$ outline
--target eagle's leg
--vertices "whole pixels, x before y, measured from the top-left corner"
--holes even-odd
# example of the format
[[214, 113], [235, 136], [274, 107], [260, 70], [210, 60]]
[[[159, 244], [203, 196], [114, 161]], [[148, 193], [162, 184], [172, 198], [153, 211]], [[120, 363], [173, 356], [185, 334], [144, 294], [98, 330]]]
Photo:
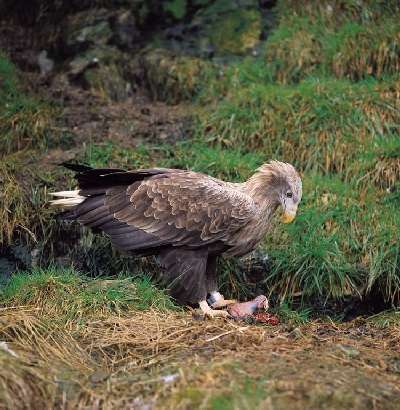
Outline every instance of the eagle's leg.
[[212, 309], [221, 308], [228, 306], [229, 304], [236, 303], [236, 300], [226, 300], [222, 294], [217, 291], [218, 287], [217, 282], [216, 268], [217, 268], [217, 256], [209, 256], [207, 261], [206, 274], [206, 280], [207, 292], [210, 296], [208, 302]]
[[211, 318], [216, 317], [229, 317], [229, 313], [227, 311], [223, 310], [215, 310], [211, 308], [206, 300], [204, 300], [199, 302], [199, 306], [203, 313], [207, 316]]
[[223, 295], [217, 291], [211, 291], [209, 300], [211, 308], [215, 309], [218, 308], [222, 308], [228, 306], [228, 305], [236, 303], [238, 301], [231, 299], [225, 299]]

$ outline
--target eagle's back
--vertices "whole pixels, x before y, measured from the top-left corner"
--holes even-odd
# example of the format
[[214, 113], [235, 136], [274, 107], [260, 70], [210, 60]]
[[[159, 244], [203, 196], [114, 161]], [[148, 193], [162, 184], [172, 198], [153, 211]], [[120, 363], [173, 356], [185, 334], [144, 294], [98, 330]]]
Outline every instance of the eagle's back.
[[243, 237], [237, 234], [257, 220], [259, 210], [251, 197], [241, 190], [235, 188], [235, 184], [227, 183], [204, 174], [188, 171], [156, 168], [147, 170], [130, 171], [114, 170], [84, 170], [77, 175], [79, 189], [78, 193], [82, 201], [70, 209], [64, 217], [78, 221], [84, 225], [105, 232], [110, 238], [114, 246], [121, 250], [140, 255], [145, 254], [156, 254], [167, 247], [182, 247], [194, 249], [205, 247], [222, 252], [230, 249], [234, 254], [235, 241], [240, 240], [241, 254], [243, 250]]

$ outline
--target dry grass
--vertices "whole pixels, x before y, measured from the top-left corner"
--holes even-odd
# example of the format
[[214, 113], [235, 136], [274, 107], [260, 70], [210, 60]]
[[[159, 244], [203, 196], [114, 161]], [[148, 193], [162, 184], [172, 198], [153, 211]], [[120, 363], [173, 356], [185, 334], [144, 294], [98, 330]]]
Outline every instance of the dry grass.
[[385, 19], [377, 26], [356, 26], [354, 27], [350, 24], [342, 29], [336, 36], [337, 47], [332, 56], [331, 68], [334, 75], [339, 78], [345, 77], [357, 80], [370, 76], [378, 78], [382, 78], [386, 75], [396, 74], [400, 68], [400, 29], [398, 23], [398, 16], [393, 19]]
[[398, 72], [400, 61], [399, 37], [400, 33], [398, 22], [400, 11], [398, 4], [393, 1], [388, 2], [360, 1], [338, 1], [334, 2], [322, 1], [317, 4], [311, 1], [301, 2], [301, 6], [294, 1], [284, 1], [279, 2], [278, 8], [280, 17], [280, 24], [268, 39], [265, 47], [266, 51], [266, 58], [275, 80], [285, 84], [298, 81], [310, 75], [333, 75], [339, 78], [349, 78], [353, 80], [359, 80], [370, 76], [381, 78]]
[[34, 151], [25, 150], [5, 156], [0, 164], [0, 181], [2, 188], [0, 195], [0, 216], [2, 223], [0, 230], [0, 241], [3, 245], [19, 242], [45, 248], [53, 240], [60, 228], [53, 217], [54, 211], [50, 209], [46, 203], [48, 199], [47, 191], [58, 179], [67, 184], [72, 182], [58, 171], [51, 168], [38, 168], [33, 166], [40, 156]]
[[334, 409], [343, 407], [356, 408], [396, 409], [394, 404], [400, 397], [398, 363], [400, 336], [400, 324], [397, 312], [386, 312], [370, 321], [361, 319], [345, 324], [336, 324], [331, 321], [316, 321], [297, 326], [281, 317], [284, 323], [275, 327], [253, 325], [221, 319], [197, 321], [189, 310], [171, 309], [163, 294], [146, 284], [129, 280], [88, 280], [72, 272], [56, 272], [48, 271], [17, 276], [6, 288], [0, 300], [0, 409], [55, 408], [71, 409], [168, 408], [184, 409], [199, 408], [243, 408], [266, 405], [266, 409], [303, 408], [318, 409], [324, 406]]
[[[0, 311], [0, 340], [7, 343], [0, 349], [0, 408], [9, 409], [40, 408], [142, 408], [146, 407], [188, 409], [196, 407], [215, 408], [224, 401], [236, 408], [251, 404], [270, 403], [266, 408], [283, 408], [290, 403], [292, 408], [320, 408], [323, 404], [335, 408], [346, 405], [359, 409], [373, 405], [377, 408], [394, 409], [396, 400], [400, 399], [399, 376], [394, 367], [400, 340], [400, 328], [395, 326], [382, 330], [378, 338], [374, 328], [364, 322], [338, 326], [332, 323], [315, 323], [295, 330], [282, 326], [271, 328], [220, 320], [208, 321], [194, 321], [190, 313], [153, 310], [145, 311], [130, 310], [119, 314], [108, 312], [99, 313], [87, 320], [70, 318], [62, 327], [51, 319], [58, 313], [41, 308], [35, 305], [2, 307]], [[247, 392], [246, 383], [253, 387]], [[293, 365], [299, 373], [292, 373]]]

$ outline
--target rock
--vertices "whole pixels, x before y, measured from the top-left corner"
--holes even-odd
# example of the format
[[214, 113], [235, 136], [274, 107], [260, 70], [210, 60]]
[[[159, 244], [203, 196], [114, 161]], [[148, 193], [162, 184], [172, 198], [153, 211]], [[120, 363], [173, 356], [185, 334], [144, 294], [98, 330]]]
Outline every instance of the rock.
[[109, 46], [100, 46], [88, 50], [78, 55], [69, 62], [69, 76], [71, 80], [96, 94], [101, 97], [115, 101], [122, 101], [129, 97], [132, 88], [129, 80], [127, 80], [128, 73], [123, 70], [130, 67], [125, 54], [115, 47]]
[[109, 378], [110, 376], [111, 375], [107, 372], [102, 370], [96, 370], [90, 377], [90, 381], [93, 383], [97, 383], [102, 382]]
[[400, 374], [400, 357], [395, 357], [391, 359], [390, 359], [388, 368], [389, 370], [390, 371], [395, 373]]
[[83, 76], [86, 85], [92, 92], [105, 99], [109, 99], [115, 101], [122, 101], [127, 99], [131, 93], [131, 86], [124, 78], [120, 68], [115, 64], [110, 64], [106, 65], [102, 65], [86, 70]]
[[191, 28], [200, 32], [199, 38], [197, 43], [202, 45], [200, 48], [212, 49], [217, 55], [236, 54], [240, 55], [252, 50], [258, 43], [262, 32], [262, 17], [257, 0], [238, 0], [234, 1], [216, 0], [206, 7], [201, 7], [194, 17], [191, 24]]
[[68, 17], [65, 24], [64, 43], [68, 54], [75, 54], [87, 49], [91, 46], [96, 45], [105, 45], [109, 43], [113, 36], [113, 33], [109, 22], [110, 12], [105, 9], [89, 9]]
[[130, 10], [121, 10], [111, 19], [112, 23], [111, 22], [113, 33], [112, 43], [123, 49], [133, 49], [138, 42], [140, 38], [140, 32], [137, 27], [135, 18]]
[[69, 74], [73, 76], [77, 76], [83, 73], [87, 68], [107, 65], [110, 64], [118, 64], [123, 57], [122, 53], [118, 49], [114, 47], [108, 46], [98, 46], [100, 47], [92, 48], [79, 54], [70, 61], [69, 66]]
[[304, 335], [300, 329], [301, 328], [295, 327], [288, 335], [288, 337], [293, 340], [297, 340], [304, 337]]
[[223, 19], [215, 21], [210, 28], [210, 37], [211, 43], [215, 48], [216, 52], [222, 54], [228, 53], [237, 54], [243, 54], [253, 49], [258, 44], [261, 34], [262, 29], [261, 22], [261, 14], [256, 10], [238, 10], [226, 14]]
[[48, 54], [46, 50], [42, 50], [38, 55], [37, 61], [39, 66], [41, 75], [42, 77], [46, 76], [53, 70], [54, 66], [54, 62], [52, 59], [48, 58]]

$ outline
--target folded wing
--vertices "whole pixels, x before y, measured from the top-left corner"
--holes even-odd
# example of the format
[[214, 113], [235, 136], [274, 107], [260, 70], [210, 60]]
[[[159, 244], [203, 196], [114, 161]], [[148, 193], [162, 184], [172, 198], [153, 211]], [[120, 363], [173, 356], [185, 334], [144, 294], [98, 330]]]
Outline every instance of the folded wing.
[[234, 234], [256, 216], [257, 210], [251, 197], [235, 189], [230, 185], [205, 175], [188, 171], [156, 169], [133, 172], [118, 171], [105, 177], [98, 174], [78, 176], [78, 181], [81, 186], [80, 194], [88, 198], [69, 212], [69, 217], [93, 228], [100, 229], [110, 236], [112, 243], [119, 249], [140, 254], [153, 253], [159, 249], [168, 246], [181, 246], [196, 248], [217, 242], [231, 245]]

